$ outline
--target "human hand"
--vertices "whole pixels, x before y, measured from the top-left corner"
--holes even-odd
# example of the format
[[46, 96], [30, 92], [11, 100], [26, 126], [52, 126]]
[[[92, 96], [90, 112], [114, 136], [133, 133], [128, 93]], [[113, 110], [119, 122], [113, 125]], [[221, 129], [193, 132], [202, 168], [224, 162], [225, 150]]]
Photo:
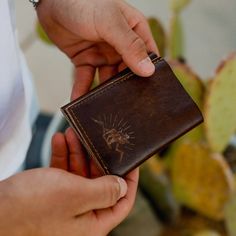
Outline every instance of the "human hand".
[[[95, 163], [90, 159], [86, 159], [84, 155], [80, 155], [83, 154], [82, 148], [77, 136], [71, 128], [68, 128], [64, 134], [60, 133], [55, 134], [52, 140], [52, 149], [51, 166], [53, 167], [60, 168], [64, 170], [69, 171], [75, 174], [91, 178], [95, 178], [96, 177], [101, 176], [101, 172], [97, 169]], [[127, 211], [122, 220], [127, 216], [133, 205], [136, 193], [138, 180], [138, 169], [136, 169], [127, 176], [126, 180], [128, 184], [128, 193], [125, 197], [128, 197], [126, 203], [126, 207], [125, 207]], [[118, 202], [116, 206], [117, 211], [122, 211], [123, 206]], [[110, 216], [107, 215], [107, 219], [103, 220], [108, 223]], [[119, 220], [119, 218], [114, 214], [113, 217]], [[133, 192], [130, 188], [129, 187], [133, 188]], [[132, 186], [130, 183], [131, 180]]]
[[89, 178], [94, 178], [99, 177], [103, 175], [101, 171], [97, 167], [97, 166], [91, 158], [86, 157], [85, 153], [81, 144], [77, 136], [72, 128], [68, 128], [64, 134], [60, 133], [55, 134], [52, 139], [52, 148], [51, 163], [50, 167], [59, 168], [72, 173], [78, 175]]
[[123, 69], [125, 65], [129, 67], [137, 74], [141, 76], [150, 76], [154, 71], [154, 67], [149, 58], [147, 52], [153, 51], [159, 53], [151, 34], [149, 27], [145, 18], [140, 12], [122, 0], [59, 0], [43, 0], [37, 8], [38, 16], [41, 23], [50, 38], [61, 50], [67, 54], [74, 64], [76, 68], [75, 77], [76, 77], [72, 94], [73, 99], [87, 92], [89, 89], [93, 80], [96, 69], [98, 67], [100, 81], [102, 82]]
[[[0, 235], [23, 236], [49, 236], [53, 235], [62, 236], [91, 236], [95, 235], [100, 236], [104, 236], [127, 216], [133, 204], [137, 187], [138, 175], [137, 170], [129, 174], [126, 178], [126, 183], [121, 179], [115, 176], [105, 176], [94, 179], [89, 179], [66, 172], [66, 171], [54, 168], [42, 168], [23, 172], [0, 182]], [[72, 142], [75, 137], [72, 132], [67, 132], [68, 140], [70, 144], [69, 151], [63, 150], [64, 136], [58, 134], [54, 137], [53, 146], [53, 156], [52, 165], [65, 169], [66, 165], [67, 158], [64, 151], [72, 157], [77, 155], [77, 149], [71, 150]], [[76, 168], [77, 164], [71, 162], [71, 168], [80, 173]]]
[[121, 188], [117, 177], [111, 176], [106, 176], [91, 180], [65, 172], [61, 170], [53, 168], [49, 169], [37, 169], [23, 172], [0, 183], [0, 198], [1, 202], [0, 219], [0, 235], [23, 236], [33, 235], [36, 236], [49, 236], [53, 235], [64, 236], [92, 236], [94, 235], [101, 236], [105, 235], [125, 218], [129, 211], [133, 203], [136, 190], [137, 181], [137, 172], [134, 172], [127, 177], [128, 192], [124, 198], [120, 198], [125, 194], [125, 187]]
[[137, 172], [133, 172], [127, 179], [128, 191], [126, 195], [126, 184], [121, 189], [118, 177], [112, 176], [106, 176], [91, 180], [78, 176], [74, 175], [62, 170], [51, 168], [37, 169], [23, 172], [12, 177], [0, 183], [0, 198], [1, 202], [0, 211], [0, 235], [23, 236], [50, 236], [54, 235], [61, 236], [94, 236], [92, 235], [102, 236], [107, 235], [109, 231], [122, 221], [128, 213], [133, 202], [136, 190], [136, 186]]

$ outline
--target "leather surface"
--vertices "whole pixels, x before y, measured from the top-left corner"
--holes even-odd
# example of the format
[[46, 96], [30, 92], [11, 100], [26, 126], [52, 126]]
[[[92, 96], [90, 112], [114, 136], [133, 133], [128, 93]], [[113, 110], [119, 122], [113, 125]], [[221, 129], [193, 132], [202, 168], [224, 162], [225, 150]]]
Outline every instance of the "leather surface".
[[190, 130], [203, 121], [201, 112], [191, 98], [184, 89], [165, 60], [151, 53], [151, 58], [155, 65], [156, 69], [154, 74], [148, 78], [143, 78], [134, 74], [128, 69], [125, 70], [80, 98], [68, 104], [61, 109], [71, 125], [77, 133], [91, 157], [94, 158], [105, 174], [112, 174], [123, 176], [139, 165], [149, 157], [183, 134]]

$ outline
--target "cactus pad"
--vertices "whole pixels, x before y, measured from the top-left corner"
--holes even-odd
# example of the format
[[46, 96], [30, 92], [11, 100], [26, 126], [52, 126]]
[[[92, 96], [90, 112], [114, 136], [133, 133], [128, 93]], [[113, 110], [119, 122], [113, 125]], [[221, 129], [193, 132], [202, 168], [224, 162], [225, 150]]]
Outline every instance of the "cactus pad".
[[216, 152], [220, 152], [224, 151], [228, 144], [232, 136], [236, 130], [236, 111], [235, 107], [236, 101], [236, 54], [234, 54], [221, 64], [218, 69], [216, 75], [209, 88], [204, 105], [206, 136], [212, 150]]
[[52, 41], [50, 40], [44, 30], [39, 22], [37, 22], [36, 25], [36, 32], [39, 38], [45, 43], [49, 45], [53, 45]]
[[179, 208], [173, 196], [171, 189], [170, 182], [164, 172], [165, 167], [163, 165], [162, 161], [158, 159], [154, 156], [144, 163], [142, 166], [140, 174], [140, 185], [142, 189], [148, 197], [152, 204], [152, 207], [158, 212], [161, 219], [170, 222], [175, 221], [179, 213]]
[[181, 63], [177, 61], [170, 61], [171, 68], [172, 68], [176, 76], [179, 80], [185, 89], [200, 108], [202, 107], [203, 100], [204, 86], [202, 82], [198, 76], [192, 71], [190, 67], [185, 64]]
[[154, 39], [159, 50], [160, 56], [164, 57], [165, 56], [166, 38], [166, 37], [163, 26], [162, 25], [158, 19], [152, 17], [148, 19], [148, 22]]
[[[185, 89], [199, 107], [201, 109], [203, 105], [204, 87], [203, 83], [202, 82], [198, 76], [186, 65], [177, 61], [170, 61], [170, 64], [176, 76]], [[203, 125], [200, 125], [180, 138], [177, 142], [185, 140], [197, 141], [203, 139]]]
[[170, 26], [169, 43], [169, 55], [171, 59], [177, 59], [184, 58], [184, 41], [182, 23], [179, 15], [173, 15], [170, 21]]
[[231, 197], [229, 201], [226, 205], [225, 210], [225, 220], [227, 231], [229, 235], [230, 236], [235, 236], [236, 234], [236, 193], [234, 192]]
[[194, 234], [194, 236], [219, 236], [221, 235], [217, 232], [211, 230], [208, 230], [204, 231]]
[[180, 13], [191, 1], [192, 0], [170, 0], [170, 7], [172, 11], [176, 14]]
[[172, 172], [173, 191], [178, 201], [183, 204], [212, 219], [219, 220], [223, 218], [224, 212], [224, 206], [232, 191], [234, 180], [230, 169], [221, 154], [211, 153], [208, 147], [203, 144], [193, 143], [182, 143], [176, 151], [173, 160], [171, 172]]

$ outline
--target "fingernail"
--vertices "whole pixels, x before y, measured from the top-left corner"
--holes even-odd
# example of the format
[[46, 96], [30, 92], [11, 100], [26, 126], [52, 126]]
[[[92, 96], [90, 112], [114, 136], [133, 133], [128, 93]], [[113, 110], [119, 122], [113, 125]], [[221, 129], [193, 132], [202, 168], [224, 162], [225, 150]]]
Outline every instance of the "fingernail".
[[127, 184], [125, 180], [119, 177], [117, 179], [120, 186], [120, 198], [124, 197], [126, 195], [127, 191]]
[[150, 58], [148, 57], [144, 59], [138, 63], [138, 65], [141, 71], [143, 72], [144, 76], [149, 76], [153, 74], [155, 69], [155, 67]]

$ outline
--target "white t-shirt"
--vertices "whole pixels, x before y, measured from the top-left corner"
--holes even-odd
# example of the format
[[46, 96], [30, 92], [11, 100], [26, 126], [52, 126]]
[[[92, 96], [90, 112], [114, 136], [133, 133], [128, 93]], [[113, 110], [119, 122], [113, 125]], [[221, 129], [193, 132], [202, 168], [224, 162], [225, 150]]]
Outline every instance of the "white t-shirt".
[[31, 139], [30, 112], [32, 97], [32, 85], [30, 81], [30, 75], [16, 39], [16, 34], [12, 9], [12, 0], [1, 0], [0, 3], [0, 76], [0, 180], [8, 177], [18, 171], [23, 163]]

